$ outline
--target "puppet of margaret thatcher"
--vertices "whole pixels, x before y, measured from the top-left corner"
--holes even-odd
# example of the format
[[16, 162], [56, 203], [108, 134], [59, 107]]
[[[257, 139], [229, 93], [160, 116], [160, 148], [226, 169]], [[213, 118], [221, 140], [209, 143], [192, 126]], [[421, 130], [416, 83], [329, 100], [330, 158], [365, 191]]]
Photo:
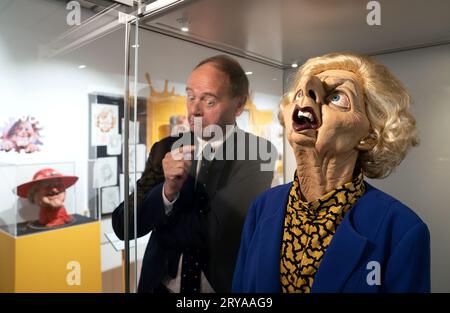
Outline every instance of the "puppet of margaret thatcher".
[[348, 53], [334, 53], [310, 59], [299, 69], [291, 91], [283, 98], [279, 116], [295, 155], [296, 169], [293, 182], [270, 189], [255, 200], [247, 215], [233, 282], [233, 290], [239, 292], [274, 292], [293, 293], [328, 292], [428, 292], [430, 288], [430, 253], [428, 228], [412, 210], [394, 198], [368, 184], [363, 178], [385, 178], [403, 160], [409, 148], [418, 144], [415, 121], [409, 111], [410, 97], [400, 82], [383, 66], [366, 57]]

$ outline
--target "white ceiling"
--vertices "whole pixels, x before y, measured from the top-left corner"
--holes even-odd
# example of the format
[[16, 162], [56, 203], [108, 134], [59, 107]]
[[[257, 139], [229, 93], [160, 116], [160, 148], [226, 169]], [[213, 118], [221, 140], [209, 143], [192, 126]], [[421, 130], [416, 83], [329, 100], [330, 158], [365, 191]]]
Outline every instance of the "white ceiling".
[[[369, 54], [377, 54], [438, 44], [450, 43], [450, 0], [379, 0], [381, 8], [381, 26], [369, 26], [365, 20], [369, 11], [366, 7], [368, 0], [194, 0], [155, 18], [144, 19], [143, 23], [146, 28], [229, 52], [275, 66], [287, 67], [294, 61], [301, 62], [310, 57], [332, 51], [351, 51]], [[180, 32], [181, 20], [188, 21], [190, 32], [186, 33]]]
[[[450, 43], [450, 0], [378, 0], [381, 6], [381, 26], [369, 26], [365, 20], [369, 11], [365, 8], [369, 0], [185, 0], [182, 4], [164, 13], [142, 19], [140, 24], [148, 29], [180, 38], [277, 67], [288, 67], [294, 61], [302, 62], [310, 57], [333, 51], [352, 51], [371, 55], [439, 44]], [[66, 0], [0, 0], [0, 24], [6, 26], [19, 16], [23, 17], [21, 27], [25, 29], [35, 29], [38, 23], [43, 28], [49, 16], [55, 13], [64, 17]], [[102, 3], [113, 3], [106, 0], [80, 0], [83, 6], [92, 11], [90, 16], [103, 8]], [[64, 30], [48, 25], [50, 37], [58, 37]], [[180, 32], [181, 20], [188, 21], [190, 32], [186, 33]], [[76, 30], [85, 34], [86, 24]], [[55, 8], [54, 12], [47, 10], [50, 4]], [[89, 26], [95, 24], [91, 20]]]

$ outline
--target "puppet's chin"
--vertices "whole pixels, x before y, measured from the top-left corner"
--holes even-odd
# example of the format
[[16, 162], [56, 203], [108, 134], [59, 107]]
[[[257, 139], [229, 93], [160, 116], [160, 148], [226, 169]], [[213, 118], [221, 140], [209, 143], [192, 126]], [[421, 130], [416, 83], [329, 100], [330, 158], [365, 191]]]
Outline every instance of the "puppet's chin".
[[295, 148], [295, 146], [304, 147], [314, 147], [317, 139], [317, 130], [313, 129], [305, 129], [300, 131], [296, 131], [292, 128], [288, 139], [292, 147]]

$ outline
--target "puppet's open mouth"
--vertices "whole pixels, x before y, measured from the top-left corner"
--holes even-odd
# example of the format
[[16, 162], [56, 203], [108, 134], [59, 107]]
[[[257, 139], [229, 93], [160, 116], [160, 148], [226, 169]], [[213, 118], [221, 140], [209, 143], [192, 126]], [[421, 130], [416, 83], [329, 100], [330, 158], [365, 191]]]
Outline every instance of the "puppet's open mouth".
[[301, 108], [298, 106], [296, 106], [293, 112], [292, 121], [293, 119], [293, 129], [298, 132], [307, 129], [317, 129], [319, 125], [318, 120], [314, 111], [311, 107], [307, 107]]
[[45, 196], [49, 197], [53, 197], [57, 196], [63, 192], [63, 190], [57, 190], [59, 191], [53, 190], [55, 191], [51, 191], [47, 192]]

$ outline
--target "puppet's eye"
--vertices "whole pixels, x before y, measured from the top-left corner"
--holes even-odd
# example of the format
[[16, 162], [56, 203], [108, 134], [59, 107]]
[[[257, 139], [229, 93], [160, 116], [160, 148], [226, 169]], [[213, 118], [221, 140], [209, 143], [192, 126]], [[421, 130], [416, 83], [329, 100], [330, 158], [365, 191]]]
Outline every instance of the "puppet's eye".
[[348, 96], [341, 92], [337, 92], [328, 97], [328, 101], [329, 103], [342, 108], [348, 109], [350, 106]]
[[299, 90], [294, 96], [293, 101], [298, 101], [303, 95], [303, 91], [301, 90]]

